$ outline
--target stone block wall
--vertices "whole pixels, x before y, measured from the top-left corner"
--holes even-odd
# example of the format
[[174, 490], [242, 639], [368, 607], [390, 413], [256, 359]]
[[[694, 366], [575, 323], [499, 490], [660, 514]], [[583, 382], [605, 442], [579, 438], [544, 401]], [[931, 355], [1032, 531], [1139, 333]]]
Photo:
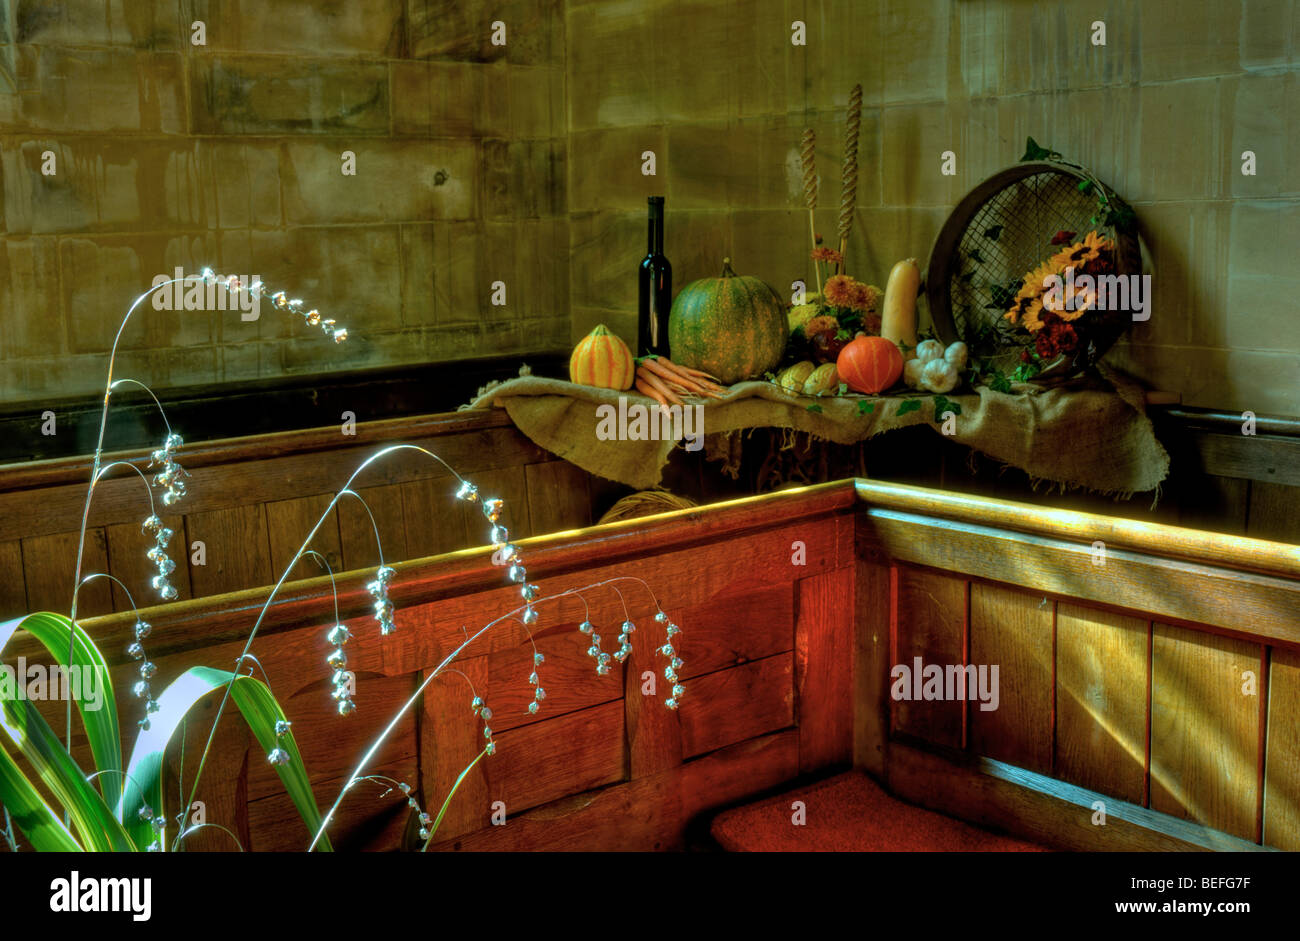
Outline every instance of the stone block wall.
[[[209, 265], [284, 287], [349, 327], [352, 338], [339, 348], [263, 304], [260, 320], [245, 323], [235, 314], [143, 310], [124, 334], [118, 370], [162, 389], [315, 372], [565, 349], [569, 338], [564, 95], [564, 18], [561, 0], [504, 0], [490, 4], [440, 0], [221, 2], [214, 0], [0, 0], [0, 402], [12, 404], [91, 394], [103, 384], [108, 350], [127, 304], [159, 274]], [[491, 304], [491, 283], [506, 283], [506, 305]], [[505, 23], [505, 46], [492, 44], [494, 21]], [[344, 151], [355, 154], [355, 175], [342, 174]], [[205, 44], [195, 45], [195, 22], [202, 22]]]
[[[796, 147], [806, 125], [817, 130], [822, 193], [818, 229], [833, 237], [844, 106], [853, 83], [864, 84], [858, 203], [848, 269], [881, 285], [898, 258], [927, 259], [935, 235], [958, 199], [983, 178], [1018, 159], [1028, 135], [1094, 170], [1136, 206], [1153, 256], [1155, 309], [1111, 354], [1111, 361], [1195, 405], [1300, 415], [1300, 270], [1295, 263], [1300, 224], [1300, 15], [1293, 0], [644, 0], [376, 0], [362, 4], [282, 0], [273, 4], [208, 0], [0, 0], [0, 403], [93, 393], [124, 305], [159, 273], [206, 264], [280, 283], [348, 325], [355, 338], [339, 349], [269, 310], [254, 324], [230, 315], [152, 312], [124, 336], [122, 369], [162, 387], [563, 349], [601, 320], [630, 339], [635, 325], [635, 267], [645, 250], [645, 196], [667, 196], [667, 249], [678, 285], [719, 272], [722, 256], [781, 289], [811, 276]], [[940, 174], [941, 153], [956, 153], [956, 176]], [[507, 305], [491, 304], [492, 282], [507, 283]], [[356, 176], [340, 173], [342, 152], [356, 153]], [[1240, 173], [1244, 150], [1256, 153], [1257, 175]], [[656, 152], [656, 176], [640, 173], [644, 151]], [[793, 22], [806, 24], [806, 46], [791, 45]], [[1105, 23], [1106, 46], [1091, 44], [1093, 22]], [[506, 24], [506, 45], [492, 45], [495, 21]], [[204, 22], [206, 45], [193, 44], [194, 22]], [[41, 172], [52, 152], [58, 172]]]

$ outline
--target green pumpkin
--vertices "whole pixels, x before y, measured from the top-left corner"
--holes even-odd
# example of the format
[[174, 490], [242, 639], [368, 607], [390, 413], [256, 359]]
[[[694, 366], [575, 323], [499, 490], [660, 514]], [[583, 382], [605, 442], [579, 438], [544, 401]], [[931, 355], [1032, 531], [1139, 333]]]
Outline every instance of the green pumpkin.
[[721, 277], [697, 280], [684, 287], [673, 301], [669, 317], [668, 336], [672, 360], [680, 365], [704, 371], [726, 384], [759, 377], [779, 364], [785, 349], [789, 329], [785, 306], [772, 288], [757, 277], [737, 276], [726, 258]]

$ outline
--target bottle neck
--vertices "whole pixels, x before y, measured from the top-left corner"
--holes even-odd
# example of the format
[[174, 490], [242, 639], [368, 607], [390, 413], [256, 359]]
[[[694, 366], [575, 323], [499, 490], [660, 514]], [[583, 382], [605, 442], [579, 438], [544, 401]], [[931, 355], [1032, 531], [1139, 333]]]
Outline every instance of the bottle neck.
[[663, 206], [661, 202], [657, 204], [650, 204], [648, 228], [648, 245], [650, 254], [662, 255], [664, 243], [664, 229]]

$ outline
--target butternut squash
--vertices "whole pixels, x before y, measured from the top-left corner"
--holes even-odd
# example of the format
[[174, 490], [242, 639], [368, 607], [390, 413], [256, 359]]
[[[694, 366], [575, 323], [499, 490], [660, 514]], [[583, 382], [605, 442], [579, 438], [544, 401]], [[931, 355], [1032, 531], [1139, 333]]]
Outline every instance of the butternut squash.
[[891, 271], [886, 287], [882, 316], [880, 335], [907, 349], [915, 348], [917, 341], [916, 301], [920, 280], [920, 272], [916, 259], [909, 258], [897, 263]]

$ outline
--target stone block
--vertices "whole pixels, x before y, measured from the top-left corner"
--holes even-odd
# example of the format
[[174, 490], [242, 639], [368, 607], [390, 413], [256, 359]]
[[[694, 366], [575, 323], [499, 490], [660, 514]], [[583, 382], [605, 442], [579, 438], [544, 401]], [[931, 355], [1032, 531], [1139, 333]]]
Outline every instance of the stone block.
[[201, 134], [289, 135], [293, 134], [382, 135], [390, 131], [388, 69], [384, 62], [341, 59], [291, 59], [280, 57], [216, 55], [191, 59], [190, 96], [192, 131]]

